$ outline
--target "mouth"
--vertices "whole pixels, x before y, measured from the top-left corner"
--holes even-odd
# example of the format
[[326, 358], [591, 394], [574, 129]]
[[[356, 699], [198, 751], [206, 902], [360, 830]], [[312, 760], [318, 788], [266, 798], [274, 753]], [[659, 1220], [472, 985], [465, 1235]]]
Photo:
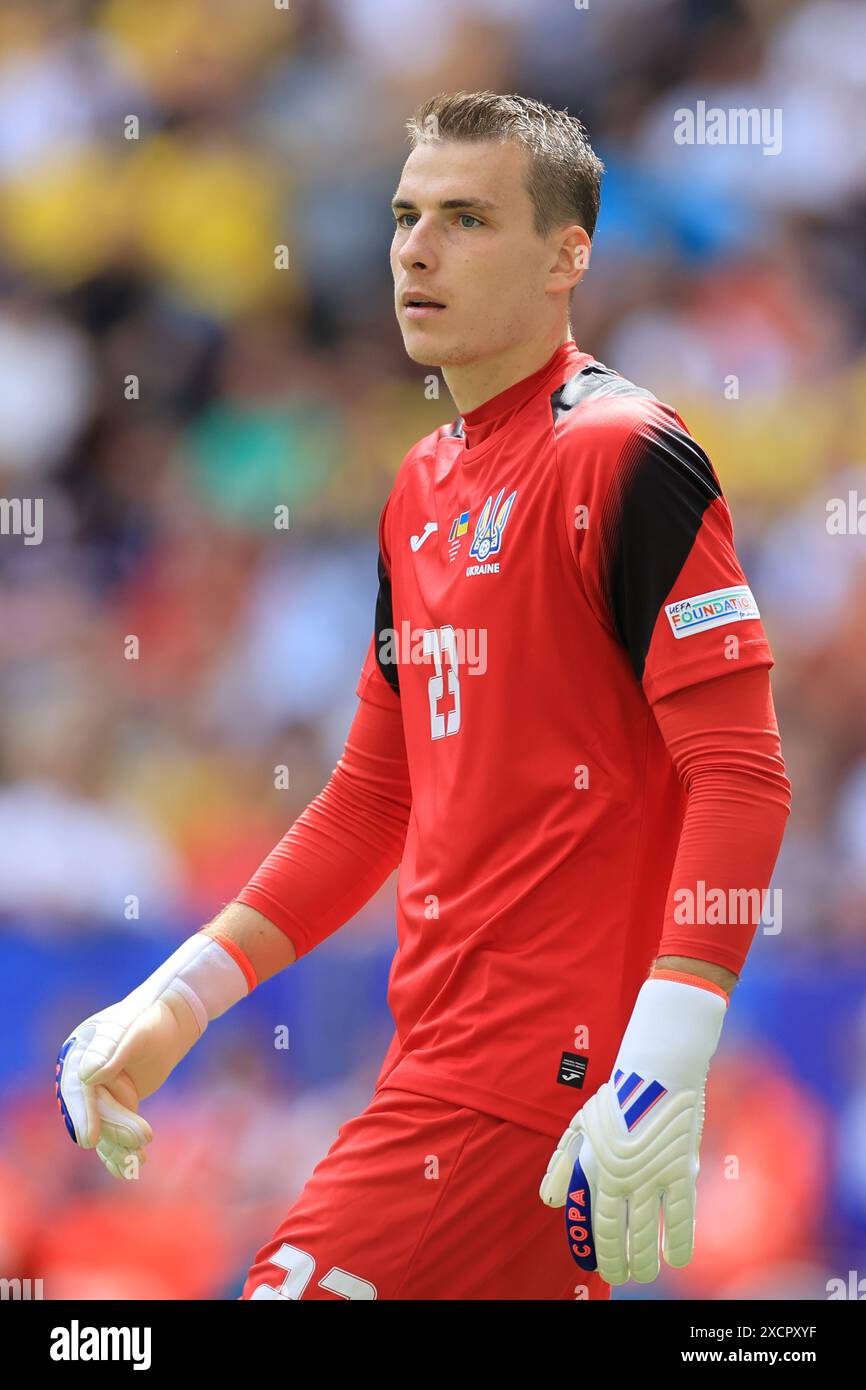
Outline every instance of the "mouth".
[[402, 303], [403, 311], [407, 318], [416, 319], [428, 318], [445, 311], [446, 306], [435, 299], [409, 293], [402, 296]]

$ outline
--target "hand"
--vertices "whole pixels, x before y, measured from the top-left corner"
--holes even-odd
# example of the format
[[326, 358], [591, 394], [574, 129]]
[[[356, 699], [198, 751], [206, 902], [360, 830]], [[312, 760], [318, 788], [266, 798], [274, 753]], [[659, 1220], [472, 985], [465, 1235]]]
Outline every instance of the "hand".
[[193, 1012], [181, 996], [169, 990], [158, 1000], [142, 1008], [135, 994], [85, 1020], [65, 1041], [58, 1057], [56, 1077], [56, 1097], [71, 1137], [84, 1148], [95, 1147], [103, 1163], [114, 1176], [121, 1178], [129, 1174], [129, 1156], [146, 1161], [145, 1146], [153, 1140], [151, 1126], [138, 1113], [138, 1104], [156, 1091], [201, 1035]]
[[679, 1268], [688, 1264], [693, 1252], [697, 1176], [705, 1109], [705, 1089], [709, 1063], [717, 1046], [728, 1000], [721, 987], [684, 973], [659, 971], [642, 985], [610, 1077], [573, 1117], [550, 1160], [538, 1194], [546, 1205], [566, 1208], [566, 1228], [572, 1257], [583, 1270], [596, 1270], [607, 1283], [650, 1282], [660, 1274], [659, 1239], [666, 1264]]
[[83, 1147], [94, 1147], [110, 1172], [117, 1177], [127, 1176], [129, 1156], [144, 1160], [144, 1146], [152, 1140], [152, 1129], [138, 1113], [138, 1104], [156, 1091], [207, 1028], [208, 1022], [218, 1017], [256, 986], [255, 971], [243, 951], [227, 938], [225, 948], [207, 929], [189, 938], [149, 977], [121, 1001], [87, 1018], [65, 1041], [57, 1058], [55, 1095], [71, 1139]]
[[566, 1206], [566, 1229], [573, 1258], [582, 1269], [596, 1270], [610, 1284], [653, 1281], [660, 1272], [659, 1251], [660, 1221], [663, 1217], [662, 1251], [667, 1265], [678, 1268], [687, 1265], [693, 1253], [696, 1189], [704, 1111], [704, 1089], [668, 1092], [654, 1083], [615, 1073], [572, 1119], [552, 1157], [540, 1189], [541, 1200], [552, 1207]]

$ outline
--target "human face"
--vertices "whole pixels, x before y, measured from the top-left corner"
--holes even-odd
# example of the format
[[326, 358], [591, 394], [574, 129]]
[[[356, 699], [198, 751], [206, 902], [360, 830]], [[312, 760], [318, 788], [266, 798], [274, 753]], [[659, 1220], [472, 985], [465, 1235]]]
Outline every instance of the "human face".
[[[395, 308], [408, 357], [424, 365], [461, 366], [509, 353], [524, 342], [546, 336], [567, 302], [569, 258], [565, 256], [557, 279], [557, 236], [541, 239], [533, 226], [534, 208], [526, 186], [528, 152], [519, 144], [487, 140], [470, 142], [441, 140], [421, 144], [408, 155], [394, 199], [395, 230], [390, 257], [395, 289]], [[415, 308], [404, 302], [406, 297], [436, 300], [442, 307]]]

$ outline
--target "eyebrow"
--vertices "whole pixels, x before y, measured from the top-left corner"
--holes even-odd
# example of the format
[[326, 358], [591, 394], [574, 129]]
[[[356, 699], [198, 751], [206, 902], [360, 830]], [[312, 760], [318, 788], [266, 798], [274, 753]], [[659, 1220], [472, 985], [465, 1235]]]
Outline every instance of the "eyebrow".
[[[480, 197], [460, 197], [440, 201], [437, 206], [443, 210], [465, 208], [475, 208], [480, 210], [491, 211], [497, 210], [497, 205], [491, 201]], [[399, 209], [410, 210], [416, 210], [416, 204], [406, 198], [399, 198], [395, 196], [392, 200], [391, 206], [394, 211]]]

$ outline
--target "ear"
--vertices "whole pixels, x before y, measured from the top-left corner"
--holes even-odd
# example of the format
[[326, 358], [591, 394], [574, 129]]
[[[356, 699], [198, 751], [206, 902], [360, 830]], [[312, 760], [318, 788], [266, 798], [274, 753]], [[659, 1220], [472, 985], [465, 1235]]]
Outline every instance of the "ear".
[[564, 226], [559, 233], [555, 246], [556, 254], [550, 269], [550, 275], [553, 282], [551, 289], [569, 292], [580, 282], [589, 266], [591, 251], [591, 241], [585, 229], [578, 223]]

